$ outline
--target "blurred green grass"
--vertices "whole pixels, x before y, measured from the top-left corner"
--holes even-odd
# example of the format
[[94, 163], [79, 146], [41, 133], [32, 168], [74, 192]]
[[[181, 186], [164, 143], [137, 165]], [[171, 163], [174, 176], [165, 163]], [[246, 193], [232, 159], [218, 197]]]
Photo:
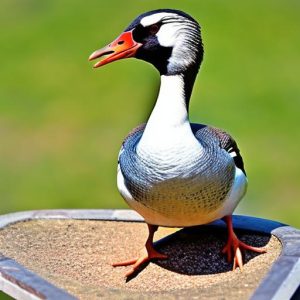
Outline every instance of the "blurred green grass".
[[161, 2], [157, 0], [149, 1], [81, 1], [57, 0], [48, 1], [26, 0], [2, 0], [0, 15], [0, 57], [1, 61], [0, 82], [0, 213], [20, 210], [54, 208], [110, 208], [127, 207], [117, 192], [116, 183], [116, 171], [117, 157], [122, 140], [131, 128], [146, 120], [155, 99], [159, 79], [157, 73], [150, 65], [133, 59], [118, 62], [94, 71], [87, 59], [90, 53], [114, 39], [138, 14], [148, 10], [165, 7], [181, 9], [193, 15], [201, 23], [205, 50], [205, 58], [193, 94], [191, 105], [191, 120], [224, 128], [236, 138], [242, 151], [249, 179], [249, 187], [247, 195], [239, 206], [238, 212], [282, 221], [300, 227], [300, 193], [299, 127], [300, 95], [300, 58], [299, 54], [300, 2], [295, 0], [284, 1], [274, 0], [243, 2], [235, 0], [221, 1], [178, 0]]

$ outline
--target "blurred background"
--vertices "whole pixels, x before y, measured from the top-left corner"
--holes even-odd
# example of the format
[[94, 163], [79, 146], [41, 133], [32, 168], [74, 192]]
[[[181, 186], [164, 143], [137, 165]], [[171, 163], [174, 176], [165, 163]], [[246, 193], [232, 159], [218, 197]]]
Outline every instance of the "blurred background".
[[43, 1], [31, 0], [2, 0], [0, 14], [0, 61], [0, 210], [1, 214], [22, 210], [62, 208], [128, 208], [116, 189], [116, 172], [118, 151], [125, 135], [134, 127], [147, 119], [156, 98], [159, 82], [158, 73], [149, 64], [133, 59], [120, 61], [96, 70], [86, 59], [91, 53], [114, 39], [139, 14], [152, 9], [169, 7], [186, 11], [200, 22], [205, 46], [205, 58], [193, 92], [190, 111], [191, 121], [209, 124], [225, 129], [233, 135], [238, 142], [244, 158], [249, 180], [249, 187], [247, 195], [239, 206], [237, 213], [274, 219], [300, 228], [300, 161], [299, 157], [300, 65], [300, 2], [296, 0], [281, 1], [275, 0], [258, 1], [219, 0], [201, 1], [197, 0], [151, 1], [100, 1], [92, 0], [82, 1], [60, 0]]

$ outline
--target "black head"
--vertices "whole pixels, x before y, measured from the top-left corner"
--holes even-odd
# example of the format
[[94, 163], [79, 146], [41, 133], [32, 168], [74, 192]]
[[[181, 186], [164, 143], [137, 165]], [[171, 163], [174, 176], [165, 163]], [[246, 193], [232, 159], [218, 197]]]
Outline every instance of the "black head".
[[154, 65], [162, 75], [171, 75], [185, 73], [188, 69], [198, 70], [203, 57], [203, 49], [199, 25], [192, 17], [181, 11], [169, 9], [161, 9], [148, 12], [141, 15], [134, 20], [116, 40], [106, 47], [96, 51], [90, 56], [90, 60], [104, 55], [108, 55], [105, 59], [97, 63], [95, 67], [100, 66], [121, 58], [134, 57], [144, 60]]

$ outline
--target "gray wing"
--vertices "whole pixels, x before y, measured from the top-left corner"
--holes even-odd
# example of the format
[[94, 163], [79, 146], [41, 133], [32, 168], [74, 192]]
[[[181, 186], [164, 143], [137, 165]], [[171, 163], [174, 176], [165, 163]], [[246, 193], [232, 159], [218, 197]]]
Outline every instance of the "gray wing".
[[232, 136], [227, 133], [221, 129], [209, 126], [200, 124], [192, 123], [191, 126], [193, 132], [196, 137], [198, 132], [205, 129], [207, 131], [215, 138], [218, 140], [220, 148], [225, 150], [229, 153], [230, 153], [234, 160], [236, 167], [237, 167], [242, 170], [245, 175], [246, 175], [246, 173], [243, 160], [236, 142], [235, 141], [232, 137]]
[[146, 123], [144, 123], [139, 125], [130, 131], [123, 141], [119, 154], [118, 159], [118, 165], [120, 162], [120, 156], [123, 152], [127, 144], [127, 148], [132, 148], [134, 143], [136, 142], [136, 138], [141, 136], [146, 126]]
[[130, 131], [129, 133], [125, 138], [123, 142], [123, 146], [128, 140], [129, 139], [136, 134], [139, 134], [143, 132], [146, 126], [146, 123], [143, 123], [139, 125]]

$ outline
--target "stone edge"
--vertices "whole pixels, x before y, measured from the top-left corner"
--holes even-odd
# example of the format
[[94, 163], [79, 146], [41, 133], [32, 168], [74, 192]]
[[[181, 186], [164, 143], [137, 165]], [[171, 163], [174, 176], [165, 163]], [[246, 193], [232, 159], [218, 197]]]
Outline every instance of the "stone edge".
[[[272, 234], [281, 241], [283, 248], [281, 255], [275, 262], [259, 286], [251, 296], [251, 300], [259, 300], [270, 299], [275, 300], [291, 298], [299, 286], [300, 280], [300, 230], [278, 222], [254, 217], [233, 215], [233, 222], [236, 229]], [[55, 299], [70, 300], [76, 298], [65, 291], [53, 285], [8, 257], [3, 256], [0, 252], [0, 289], [9, 295], [18, 299]], [[65, 219], [98, 220], [144, 222], [140, 215], [133, 211], [128, 209], [120, 210], [98, 209], [100, 210], [44, 210], [17, 212], [0, 216], [0, 229], [17, 222], [41, 219]], [[209, 226], [226, 226], [221, 220], [209, 224]]]

